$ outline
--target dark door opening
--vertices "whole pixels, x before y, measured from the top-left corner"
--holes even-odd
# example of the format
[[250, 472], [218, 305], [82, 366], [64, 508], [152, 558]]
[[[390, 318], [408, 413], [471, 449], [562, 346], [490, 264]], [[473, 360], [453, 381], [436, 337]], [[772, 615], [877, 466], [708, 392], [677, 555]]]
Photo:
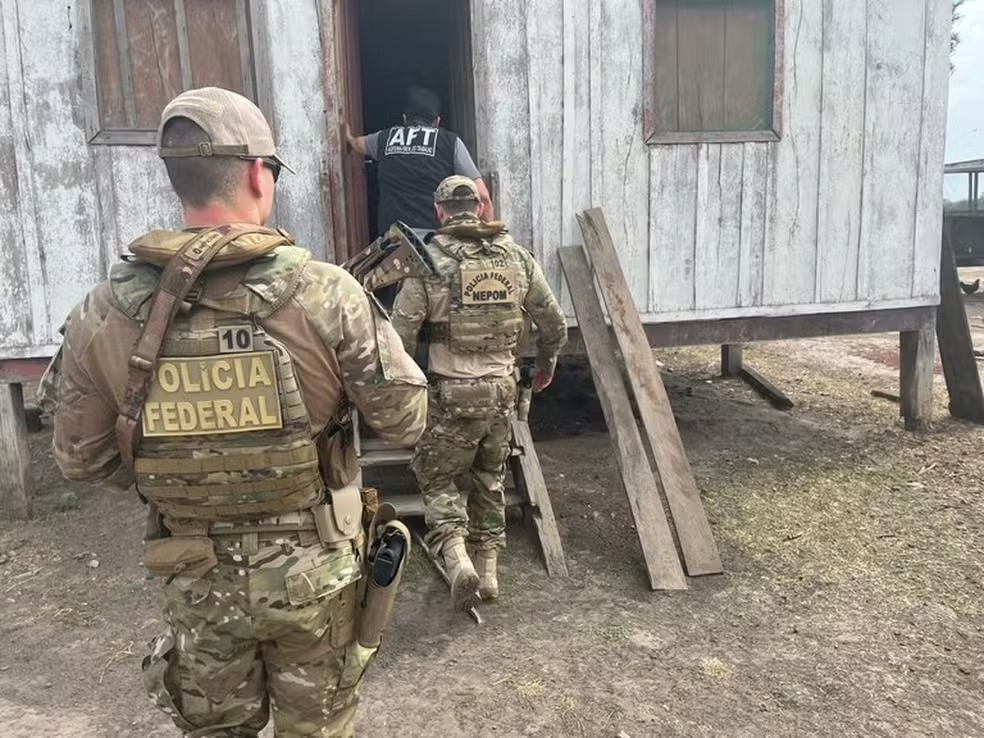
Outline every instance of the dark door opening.
[[[370, 133], [402, 123], [402, 109], [407, 90], [413, 86], [424, 86], [435, 92], [442, 101], [441, 126], [457, 133], [475, 157], [475, 115], [471, 42], [470, 3], [458, 0], [363, 0], [358, 3], [358, 59], [361, 99], [361, 132]], [[357, 192], [358, 186], [348, 189], [350, 198], [364, 196], [366, 205], [356, 206], [355, 212], [366, 218], [370, 241], [378, 235], [376, 222], [378, 199], [375, 163], [366, 159], [364, 192]], [[350, 244], [353, 252], [366, 244]]]

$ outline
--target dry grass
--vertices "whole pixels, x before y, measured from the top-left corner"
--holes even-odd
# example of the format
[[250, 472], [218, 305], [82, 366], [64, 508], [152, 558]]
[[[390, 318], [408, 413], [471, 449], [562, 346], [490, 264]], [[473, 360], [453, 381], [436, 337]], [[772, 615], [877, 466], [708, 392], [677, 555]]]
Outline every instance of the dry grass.
[[[984, 429], [955, 422], [947, 417], [945, 391], [936, 391], [936, 423], [931, 433], [913, 434], [901, 430], [895, 405], [869, 396], [880, 380], [868, 377], [861, 381], [849, 367], [827, 367], [824, 372], [789, 360], [788, 351], [780, 344], [746, 350], [746, 360], [791, 394], [798, 405], [791, 413], [809, 423], [810, 417], [825, 416], [825, 434], [799, 447], [796, 443], [753, 458], [718, 458], [716, 463], [696, 470], [720, 542], [737, 550], [758, 564], [759, 572], [777, 590], [807, 593], [820, 588], [846, 599], [863, 597], [867, 608], [885, 612], [907, 610], [927, 602], [943, 603], [958, 614], [974, 616], [984, 613], [981, 583], [984, 579], [984, 542], [980, 533], [981, 498], [984, 491]], [[701, 382], [717, 373], [717, 353], [707, 348], [671, 351], [671, 365], [690, 382]], [[738, 382], [735, 393], [745, 392]], [[887, 378], [884, 387], [894, 389]]]

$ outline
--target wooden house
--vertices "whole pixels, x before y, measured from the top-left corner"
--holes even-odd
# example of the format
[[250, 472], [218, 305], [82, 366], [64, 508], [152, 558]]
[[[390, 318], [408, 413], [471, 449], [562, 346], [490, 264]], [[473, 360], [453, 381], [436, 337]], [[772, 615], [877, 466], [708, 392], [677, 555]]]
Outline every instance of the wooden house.
[[580, 240], [574, 213], [593, 206], [603, 207], [635, 300], [654, 344], [729, 343], [842, 332], [901, 331], [910, 350], [910, 414], [924, 412], [939, 274], [943, 161], [951, 0], [272, 0], [4, 0], [0, 6], [0, 148], [0, 377], [12, 383], [30, 378], [57, 347], [60, 322], [134, 237], [152, 227], [179, 225], [179, 212], [151, 143], [162, 104], [184, 88], [217, 83], [255, 98], [271, 120], [284, 156], [299, 171], [279, 188], [275, 220], [321, 258], [338, 261], [368, 242], [373, 201], [373, 167], [343, 148], [342, 121], [360, 131], [396, 123], [404, 91], [411, 84], [429, 85], [446, 100], [444, 124], [462, 134], [493, 185], [499, 213], [541, 261], [556, 289], [564, 291], [557, 249]]

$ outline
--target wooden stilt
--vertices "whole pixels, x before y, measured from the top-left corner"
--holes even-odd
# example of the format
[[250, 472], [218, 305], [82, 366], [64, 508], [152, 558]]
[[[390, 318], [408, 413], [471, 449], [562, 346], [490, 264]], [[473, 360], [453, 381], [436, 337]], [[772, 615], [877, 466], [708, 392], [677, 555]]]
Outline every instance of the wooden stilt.
[[31, 473], [26, 420], [23, 398], [23, 385], [19, 383], [0, 383], [0, 518], [22, 520], [31, 516], [33, 512], [33, 478]]
[[900, 413], [904, 419], [906, 430], [924, 430], [929, 428], [932, 418], [933, 400], [932, 396], [935, 359], [935, 342], [933, 329], [929, 327], [918, 331], [908, 331], [900, 333]]
[[721, 346], [721, 376], [729, 378], [738, 377], [743, 367], [743, 346], [740, 344], [726, 344]]

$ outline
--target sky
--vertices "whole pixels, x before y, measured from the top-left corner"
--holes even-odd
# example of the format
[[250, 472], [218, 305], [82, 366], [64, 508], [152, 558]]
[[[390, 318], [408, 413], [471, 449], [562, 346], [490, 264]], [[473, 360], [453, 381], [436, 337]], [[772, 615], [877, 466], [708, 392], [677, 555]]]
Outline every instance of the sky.
[[[946, 152], [946, 162], [984, 158], [984, 54], [984, 0], [968, 0], [961, 10], [963, 16], [956, 28], [962, 39], [954, 57], [955, 70], [950, 81]], [[946, 178], [946, 196], [952, 199], [966, 198], [966, 177], [951, 176]]]

